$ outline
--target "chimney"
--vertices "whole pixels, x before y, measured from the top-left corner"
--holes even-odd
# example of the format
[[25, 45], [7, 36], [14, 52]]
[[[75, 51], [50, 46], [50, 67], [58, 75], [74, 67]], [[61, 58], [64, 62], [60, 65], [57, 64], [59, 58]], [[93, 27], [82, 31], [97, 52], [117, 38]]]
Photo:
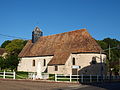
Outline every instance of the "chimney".
[[32, 33], [32, 43], [35, 43], [38, 39], [39, 37], [43, 36], [43, 32], [37, 27], [36, 26]]

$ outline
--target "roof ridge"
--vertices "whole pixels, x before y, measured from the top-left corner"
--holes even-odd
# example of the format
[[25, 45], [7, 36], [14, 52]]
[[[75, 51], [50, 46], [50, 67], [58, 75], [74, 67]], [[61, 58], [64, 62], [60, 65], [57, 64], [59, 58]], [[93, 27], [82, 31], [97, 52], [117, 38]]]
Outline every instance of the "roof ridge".
[[66, 32], [55, 34], [44, 36], [41, 37], [47, 37], [57, 35], [68, 33], [74, 32], [78, 31], [87, 32], [87, 29], [86, 29], [82, 28], [84, 29], [79, 29], [67, 32]]

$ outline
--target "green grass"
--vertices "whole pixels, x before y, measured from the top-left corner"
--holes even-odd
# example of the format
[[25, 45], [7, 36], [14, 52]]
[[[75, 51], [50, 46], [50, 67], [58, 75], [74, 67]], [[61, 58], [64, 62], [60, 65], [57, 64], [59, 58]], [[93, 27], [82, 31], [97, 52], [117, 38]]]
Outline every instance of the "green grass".
[[28, 72], [16, 72], [16, 79], [27, 79], [28, 77]]
[[55, 80], [55, 74], [49, 74], [49, 79], [47, 80]]
[[[5, 76], [5, 78], [9, 78], [12, 79], [14, 77], [10, 77], [13, 76], [13, 73], [10, 74], [6, 73], [6, 75], [10, 75], [12, 76]], [[3, 75], [4, 71], [2, 69], [0, 72], [0, 75]], [[4, 72], [12, 72], [8, 70], [7, 70]], [[0, 76], [0, 78], [3, 78], [3, 76]], [[1, 74], [1, 72], [2, 72], [2, 73]]]
[[0, 76], [0, 78], [3, 78], [3, 76]]
[[[28, 77], [28, 72], [16, 72], [16, 77], [14, 78], [19, 79], [27, 79]], [[6, 76], [5, 78], [7, 78], [12, 79], [13, 77]], [[0, 76], [0, 78], [3, 78], [3, 76]], [[12, 72], [10, 71], [5, 71], [6, 72]], [[5, 72], [3, 71], [1, 71], [0, 72]], [[9, 75], [8, 73], [7, 75]], [[3, 74], [2, 73], [2, 75], [3, 75]]]
[[57, 81], [70, 81], [70, 79], [69, 78], [66, 78], [62, 79], [57, 79]]

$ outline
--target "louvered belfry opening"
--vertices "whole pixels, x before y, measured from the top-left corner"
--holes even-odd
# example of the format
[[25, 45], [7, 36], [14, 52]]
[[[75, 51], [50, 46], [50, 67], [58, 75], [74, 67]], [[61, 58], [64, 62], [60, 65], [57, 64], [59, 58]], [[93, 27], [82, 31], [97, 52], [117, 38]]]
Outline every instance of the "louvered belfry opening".
[[39, 37], [43, 36], [43, 32], [37, 27], [33, 30], [32, 35], [32, 43], [35, 43], [38, 39]]

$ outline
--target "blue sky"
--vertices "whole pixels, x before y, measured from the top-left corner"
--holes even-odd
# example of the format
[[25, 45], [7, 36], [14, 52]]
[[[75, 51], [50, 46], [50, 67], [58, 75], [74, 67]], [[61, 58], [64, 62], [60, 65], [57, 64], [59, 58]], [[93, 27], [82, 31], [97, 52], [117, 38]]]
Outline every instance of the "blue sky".
[[[43, 32], [45, 36], [59, 33], [66, 32], [74, 30], [83, 28], [87, 28], [88, 32], [92, 35], [92, 37], [98, 40], [100, 40], [107, 37], [115, 38], [119, 40], [120, 40], [120, 0], [0, 0], [0, 34], [8, 35], [13, 36], [20, 37], [28, 39], [31, 39], [31, 33], [33, 29], [37, 26], [42, 29]], [[11, 40], [16, 38], [5, 37], [0, 35], [0, 44], [6, 40]]]

